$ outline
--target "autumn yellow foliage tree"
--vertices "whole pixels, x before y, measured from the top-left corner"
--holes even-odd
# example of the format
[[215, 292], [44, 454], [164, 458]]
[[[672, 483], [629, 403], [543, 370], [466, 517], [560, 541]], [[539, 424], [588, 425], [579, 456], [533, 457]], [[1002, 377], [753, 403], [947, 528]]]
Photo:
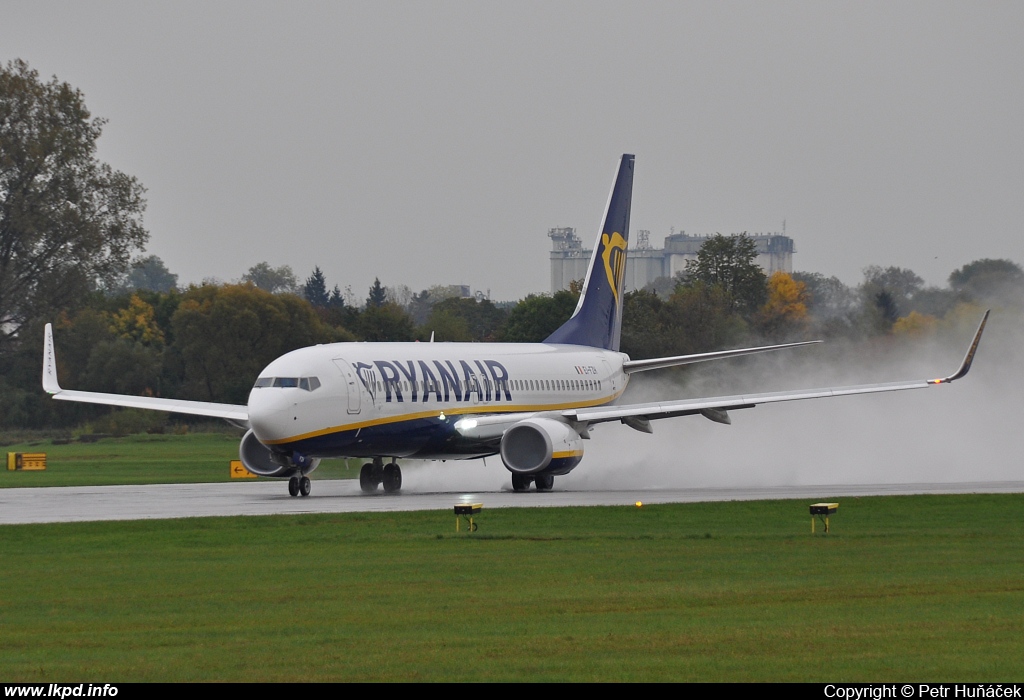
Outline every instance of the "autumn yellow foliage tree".
[[897, 319], [892, 328], [893, 335], [918, 336], [927, 336], [934, 333], [938, 325], [938, 319], [933, 316], [920, 313], [916, 311], [911, 311], [908, 315]]
[[796, 281], [788, 273], [777, 271], [770, 277], [767, 284], [768, 290], [767, 301], [761, 308], [756, 319], [756, 326], [767, 338], [777, 339], [786, 337], [801, 331], [807, 322], [809, 297], [805, 283]]
[[148, 346], [162, 347], [164, 340], [164, 336], [156, 320], [154, 307], [137, 296], [133, 294], [127, 307], [113, 314], [110, 331], [117, 337], [130, 340]]

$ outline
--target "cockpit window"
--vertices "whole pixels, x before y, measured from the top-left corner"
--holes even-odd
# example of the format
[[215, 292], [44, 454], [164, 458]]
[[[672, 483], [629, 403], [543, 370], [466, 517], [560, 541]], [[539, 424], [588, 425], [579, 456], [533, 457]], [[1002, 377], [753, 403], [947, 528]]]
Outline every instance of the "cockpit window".
[[264, 388], [268, 387], [287, 388], [299, 388], [308, 391], [313, 391], [321, 386], [320, 380], [316, 377], [261, 377], [256, 380], [253, 388]]

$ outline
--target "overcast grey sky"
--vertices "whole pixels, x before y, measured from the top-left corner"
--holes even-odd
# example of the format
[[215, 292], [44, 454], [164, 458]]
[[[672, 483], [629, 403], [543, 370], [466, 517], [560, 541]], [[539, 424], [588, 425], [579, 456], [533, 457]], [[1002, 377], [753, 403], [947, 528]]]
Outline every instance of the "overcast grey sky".
[[364, 296], [375, 275], [391, 285], [468, 284], [504, 300], [549, 290], [548, 227], [573, 225], [587, 242], [594, 237], [619, 154], [637, 154], [632, 227], [650, 230], [657, 245], [672, 227], [693, 233], [779, 231], [784, 218], [798, 249], [793, 266], [857, 282], [866, 264], [908, 266], [933, 284], [944, 284], [950, 271], [978, 257], [1005, 257], [1024, 263], [1024, 137], [1022, 129], [1024, 3], [1016, 2], [463, 2], [210, 3], [56, 2], [5, 0], [0, 25], [0, 60], [22, 58], [46, 77], [55, 75], [82, 90], [93, 113], [108, 119], [99, 155], [148, 187], [150, 250], [185, 281], [238, 278], [257, 261], [291, 265], [302, 279], [318, 264], [330, 281]]

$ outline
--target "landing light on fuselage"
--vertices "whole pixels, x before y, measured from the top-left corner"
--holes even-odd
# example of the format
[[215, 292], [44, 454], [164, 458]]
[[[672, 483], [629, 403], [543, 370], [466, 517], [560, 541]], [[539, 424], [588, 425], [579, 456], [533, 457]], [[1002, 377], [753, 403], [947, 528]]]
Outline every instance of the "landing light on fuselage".
[[[478, 426], [478, 421], [474, 418], [465, 418], [460, 420], [455, 423], [455, 428], [460, 431], [470, 430]], [[443, 419], [443, 412], [442, 417]]]

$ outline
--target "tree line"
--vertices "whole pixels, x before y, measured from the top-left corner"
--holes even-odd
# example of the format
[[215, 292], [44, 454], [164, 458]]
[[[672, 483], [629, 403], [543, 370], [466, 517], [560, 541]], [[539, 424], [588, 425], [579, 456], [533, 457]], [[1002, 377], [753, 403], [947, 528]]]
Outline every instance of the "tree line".
[[[160, 290], [123, 284], [114, 291], [94, 290], [51, 316], [28, 319], [2, 356], [0, 428], [71, 426], [110, 413], [103, 407], [64, 404], [50, 400], [39, 388], [42, 325], [53, 321], [61, 382], [75, 389], [244, 404], [256, 376], [268, 362], [291, 350], [319, 343], [354, 341], [415, 341], [540, 342], [573, 314], [582, 284], [554, 294], [531, 295], [512, 304], [498, 305], [489, 300], [456, 296], [452, 290], [441, 287], [396, 299], [396, 291], [375, 281], [359, 304], [325, 293], [323, 274], [317, 267], [303, 285], [288, 291], [267, 292], [250, 279], [240, 283], [191, 285]], [[702, 352], [749, 344], [819, 338], [850, 340], [924, 335], [936, 332], [947, 320], [977, 313], [980, 304], [1024, 307], [1024, 271], [1007, 260], [979, 260], [953, 272], [946, 288], [927, 288], [913, 271], [894, 267], [868, 267], [861, 285], [852, 288], [816, 273], [776, 273], [768, 277], [756, 264], [753, 243], [745, 236], [712, 236], [683, 275], [625, 295], [621, 350], [635, 359]]]

